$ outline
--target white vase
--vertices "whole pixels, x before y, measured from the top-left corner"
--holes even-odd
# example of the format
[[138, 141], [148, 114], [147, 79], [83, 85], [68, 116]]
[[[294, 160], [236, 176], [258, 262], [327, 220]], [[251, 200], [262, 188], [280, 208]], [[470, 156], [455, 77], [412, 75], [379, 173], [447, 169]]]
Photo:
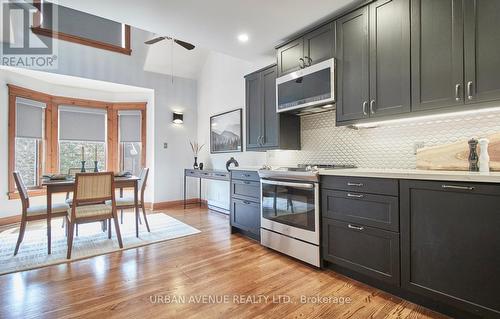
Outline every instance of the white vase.
[[489, 140], [485, 138], [480, 138], [482, 139], [479, 139], [480, 150], [479, 161], [479, 171], [482, 172], [490, 172], [490, 165], [489, 167], [490, 158], [488, 152], [488, 150]]

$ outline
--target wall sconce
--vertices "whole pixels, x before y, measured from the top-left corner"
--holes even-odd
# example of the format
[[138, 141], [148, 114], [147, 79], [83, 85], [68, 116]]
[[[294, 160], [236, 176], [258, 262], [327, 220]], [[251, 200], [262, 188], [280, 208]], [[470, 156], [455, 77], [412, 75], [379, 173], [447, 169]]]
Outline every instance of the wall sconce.
[[172, 122], [176, 124], [183, 124], [183, 113], [174, 112], [173, 114], [173, 118]]

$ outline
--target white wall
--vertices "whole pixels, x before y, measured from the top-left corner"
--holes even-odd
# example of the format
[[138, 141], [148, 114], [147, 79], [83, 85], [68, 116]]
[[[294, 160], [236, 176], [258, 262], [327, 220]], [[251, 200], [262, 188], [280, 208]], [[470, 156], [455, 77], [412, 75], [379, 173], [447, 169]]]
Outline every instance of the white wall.
[[[245, 86], [244, 75], [260, 68], [248, 62], [212, 51], [208, 56], [198, 78], [198, 105], [197, 109], [198, 115], [198, 142], [205, 145], [199, 157], [199, 162], [203, 162], [206, 168], [225, 169], [225, 163], [232, 155], [239, 162], [240, 166], [260, 166], [266, 162], [266, 152], [244, 152], [217, 154], [210, 154], [210, 135], [209, 122], [212, 115], [240, 108], [243, 108], [243, 140], [245, 140]], [[229, 209], [229, 186], [227, 182], [211, 181], [205, 181], [204, 196], [209, 200], [209, 204]]]

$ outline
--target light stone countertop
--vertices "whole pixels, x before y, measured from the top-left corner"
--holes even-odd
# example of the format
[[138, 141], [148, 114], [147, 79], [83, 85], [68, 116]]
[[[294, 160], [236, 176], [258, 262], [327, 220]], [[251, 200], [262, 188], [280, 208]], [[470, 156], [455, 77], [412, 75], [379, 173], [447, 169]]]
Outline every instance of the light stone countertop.
[[262, 165], [260, 166], [246, 166], [232, 167], [228, 168], [231, 170], [238, 171], [259, 171], [257, 170], [262, 169], [263, 166]]
[[338, 176], [361, 177], [389, 178], [398, 179], [428, 180], [466, 182], [475, 182], [500, 183], [500, 172], [492, 172], [486, 173], [462, 171], [442, 171], [410, 169], [379, 169], [358, 168], [354, 169], [350, 169], [320, 170], [319, 174], [323, 176]]

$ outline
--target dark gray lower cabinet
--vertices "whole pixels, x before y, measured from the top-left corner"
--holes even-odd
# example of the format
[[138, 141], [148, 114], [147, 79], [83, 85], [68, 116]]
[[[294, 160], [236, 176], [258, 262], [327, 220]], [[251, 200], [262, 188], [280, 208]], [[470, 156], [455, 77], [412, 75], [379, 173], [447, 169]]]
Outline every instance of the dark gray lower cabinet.
[[251, 171], [231, 171], [231, 199], [230, 218], [231, 232], [238, 232], [257, 240], [260, 240], [260, 218], [261, 214], [260, 203], [260, 183], [257, 172]]
[[398, 180], [358, 177], [321, 176], [321, 184], [322, 241], [323, 259], [329, 262], [393, 286], [399, 286], [400, 280], [400, 252]]
[[399, 256], [400, 252], [399, 243], [399, 234], [392, 232], [345, 222], [323, 218], [323, 258], [328, 261], [390, 284], [399, 285]]
[[372, 227], [399, 232], [399, 197], [371, 194], [365, 194], [334, 190], [323, 190], [322, 196], [323, 217], [335, 219], [343, 221], [356, 223]]
[[482, 317], [500, 318], [500, 275], [500, 186], [487, 184], [472, 184], [441, 182], [413, 181], [400, 181], [401, 193], [402, 287], [413, 292], [476, 314]]
[[245, 231], [255, 234], [260, 234], [260, 204], [255, 202], [233, 198], [232, 200], [231, 215], [231, 225]]

